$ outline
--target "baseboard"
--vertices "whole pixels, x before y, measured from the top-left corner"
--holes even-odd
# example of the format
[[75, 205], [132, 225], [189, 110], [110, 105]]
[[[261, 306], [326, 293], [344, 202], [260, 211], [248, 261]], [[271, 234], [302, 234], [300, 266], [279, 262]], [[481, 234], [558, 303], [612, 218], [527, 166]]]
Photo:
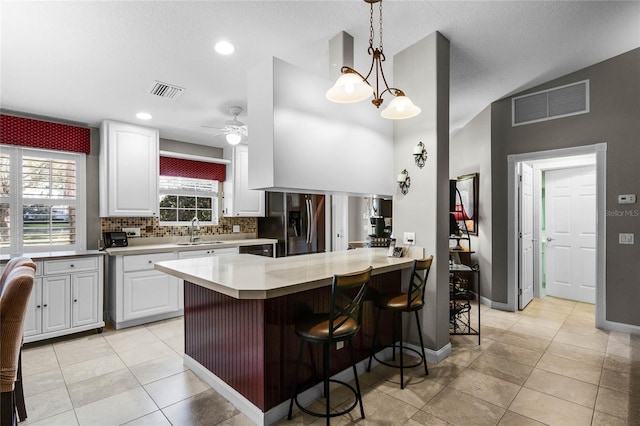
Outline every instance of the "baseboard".
[[514, 309], [507, 303], [493, 301], [490, 302], [490, 307], [493, 309], [497, 309], [505, 311], [514, 312]]
[[619, 332], [640, 335], [640, 326], [638, 326], [622, 323], [605, 320], [600, 324], [596, 324], [597, 327], [606, 330]]
[[[452, 347], [450, 342], [438, 350], [433, 350], [426, 348], [424, 349], [427, 362], [433, 363], [437, 364], [445, 359], [450, 355], [452, 351]], [[405, 342], [404, 345], [420, 353], [420, 347], [416, 345], [409, 343]]]

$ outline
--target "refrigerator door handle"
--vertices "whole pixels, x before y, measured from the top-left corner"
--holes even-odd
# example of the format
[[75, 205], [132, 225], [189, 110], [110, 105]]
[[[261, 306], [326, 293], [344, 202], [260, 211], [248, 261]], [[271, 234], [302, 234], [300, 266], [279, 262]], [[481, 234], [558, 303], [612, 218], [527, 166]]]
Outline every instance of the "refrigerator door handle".
[[308, 245], [311, 241], [311, 229], [312, 215], [311, 200], [307, 199], [306, 198], [307, 220], [307, 238], [306, 242]]

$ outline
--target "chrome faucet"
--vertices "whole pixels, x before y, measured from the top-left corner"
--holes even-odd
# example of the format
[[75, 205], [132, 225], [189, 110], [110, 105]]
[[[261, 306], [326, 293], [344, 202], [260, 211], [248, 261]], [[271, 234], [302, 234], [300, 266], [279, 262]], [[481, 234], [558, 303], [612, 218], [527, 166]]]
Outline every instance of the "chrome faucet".
[[198, 234], [200, 230], [200, 225], [198, 217], [194, 217], [191, 221], [191, 226], [190, 230], [191, 234], [190, 241], [192, 243], [196, 242], [200, 240], [200, 236]]

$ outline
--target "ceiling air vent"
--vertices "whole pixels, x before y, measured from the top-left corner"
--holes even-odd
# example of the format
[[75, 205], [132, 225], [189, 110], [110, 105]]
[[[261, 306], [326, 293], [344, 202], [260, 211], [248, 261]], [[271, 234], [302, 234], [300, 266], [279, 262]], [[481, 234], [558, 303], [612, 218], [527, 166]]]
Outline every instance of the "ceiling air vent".
[[176, 100], [183, 94], [186, 89], [173, 85], [165, 83], [158, 81], [154, 81], [149, 91], [150, 94], [164, 98]]
[[513, 98], [512, 101], [512, 125], [515, 126], [560, 118], [589, 112], [589, 80], [585, 80], [579, 82]]

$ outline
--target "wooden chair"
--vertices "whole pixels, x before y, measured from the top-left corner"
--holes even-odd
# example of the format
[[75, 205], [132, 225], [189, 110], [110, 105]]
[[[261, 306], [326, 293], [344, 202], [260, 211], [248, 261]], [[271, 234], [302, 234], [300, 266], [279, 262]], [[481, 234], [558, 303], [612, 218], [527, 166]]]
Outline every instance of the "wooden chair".
[[[428, 371], [419, 317], [418, 313], [424, 306], [424, 294], [429, 271], [433, 260], [433, 255], [426, 259], [414, 260], [410, 280], [408, 291], [404, 293], [383, 294], [375, 298], [374, 302], [377, 309], [376, 322], [370, 356], [367, 371], [370, 371], [373, 357], [382, 364], [400, 369], [401, 389], [404, 389], [404, 378], [403, 374], [405, 368], [414, 368], [424, 363], [425, 375], [428, 375]], [[393, 351], [393, 359], [395, 362], [396, 341], [399, 341], [399, 347], [400, 363], [399, 365], [380, 360], [376, 356], [377, 333], [380, 320], [380, 315], [383, 310], [390, 311], [394, 314], [393, 341], [392, 345]], [[421, 346], [421, 352], [403, 346], [402, 327], [402, 312], [414, 312]], [[413, 352], [420, 358], [419, 362], [409, 365], [404, 365], [404, 351], [407, 350]], [[397, 334], [395, 324], [399, 324], [399, 337]]]
[[[327, 425], [330, 424], [330, 418], [346, 414], [359, 404], [362, 419], [365, 418], [354, 353], [351, 339], [357, 334], [360, 329], [362, 317], [362, 309], [366, 292], [371, 275], [372, 268], [370, 267], [365, 270], [349, 274], [339, 275], [334, 275], [332, 282], [330, 308], [328, 313], [313, 314], [298, 321], [295, 326], [296, 333], [300, 340], [298, 356], [295, 371], [295, 383], [289, 409], [288, 419], [291, 419], [294, 400], [301, 411], [313, 416], [326, 418]], [[325, 413], [311, 411], [300, 405], [297, 398], [298, 394], [298, 378], [305, 342], [322, 344], [323, 352], [323, 379], [325, 403]], [[329, 378], [330, 372], [329, 350], [332, 343], [349, 341], [351, 361], [356, 385], [356, 389], [347, 383]], [[355, 396], [355, 401], [350, 407], [342, 411], [331, 413], [329, 382], [337, 383], [350, 389]]]
[[24, 405], [24, 398], [21, 380], [21, 350], [26, 309], [35, 279], [35, 264], [27, 258], [20, 262], [16, 262], [11, 265], [11, 269], [3, 276], [4, 280], [0, 297], [0, 400], [1, 407], [0, 416], [0, 426], [11, 426], [17, 424], [16, 410], [22, 420], [26, 419], [26, 409]]

